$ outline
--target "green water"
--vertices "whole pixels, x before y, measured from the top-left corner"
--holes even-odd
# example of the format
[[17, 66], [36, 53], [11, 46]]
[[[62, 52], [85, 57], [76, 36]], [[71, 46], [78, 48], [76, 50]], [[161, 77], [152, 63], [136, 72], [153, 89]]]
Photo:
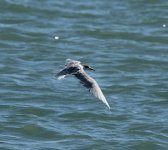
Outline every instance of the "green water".
[[[0, 150], [83, 150], [89, 149], [94, 150], [168, 150], [168, 40], [168, 0], [140, 0], [136, 1], [130, 0], [99, 0], [93, 1], [83, 0], [75, 1], [64, 0], [60, 1], [52, 0], [1, 0], [0, 3]], [[88, 64], [96, 70], [95, 72], [88, 72], [99, 84], [103, 92], [112, 108], [109, 112], [106, 106], [94, 97], [74, 78], [70, 76], [61, 81], [55, 79], [54, 74], [63, 67], [67, 58], [75, 59]]]

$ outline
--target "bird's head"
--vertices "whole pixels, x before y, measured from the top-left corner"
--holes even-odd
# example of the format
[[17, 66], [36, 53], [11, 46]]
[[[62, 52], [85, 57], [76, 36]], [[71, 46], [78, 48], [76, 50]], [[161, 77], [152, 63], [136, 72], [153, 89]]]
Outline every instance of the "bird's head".
[[82, 64], [83, 68], [87, 70], [89, 70], [96, 71], [88, 65], [86, 64]]

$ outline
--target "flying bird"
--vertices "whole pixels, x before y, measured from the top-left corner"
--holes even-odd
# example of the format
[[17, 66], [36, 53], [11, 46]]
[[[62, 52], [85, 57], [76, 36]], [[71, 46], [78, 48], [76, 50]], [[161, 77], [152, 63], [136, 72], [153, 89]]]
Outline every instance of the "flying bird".
[[89, 89], [90, 92], [96, 97], [100, 100], [110, 109], [110, 107], [106, 99], [99, 86], [97, 82], [86, 73], [85, 70], [95, 70], [88, 65], [86, 64], [81, 64], [81, 62], [79, 61], [74, 60], [70, 59], [67, 59], [65, 64], [65, 68], [56, 74], [56, 76], [59, 80], [64, 78], [65, 76], [70, 74], [75, 76], [78, 80], [79, 79], [81, 84], [88, 89]]

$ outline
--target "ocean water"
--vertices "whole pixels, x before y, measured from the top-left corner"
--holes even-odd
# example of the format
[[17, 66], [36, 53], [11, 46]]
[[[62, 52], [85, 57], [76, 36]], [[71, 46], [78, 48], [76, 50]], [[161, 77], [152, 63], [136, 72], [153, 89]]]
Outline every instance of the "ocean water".
[[[94, 1], [84, 0], [63, 0], [59, 1], [53, 0], [0, 0], [0, 150], [99, 150], [168, 150], [168, 0], [140, 0], [136, 1], [130, 0], [98, 0]], [[64, 67], [64, 63], [67, 58], [75, 59], [88, 64], [97, 71], [92, 72], [88, 72], [99, 84], [104, 94], [112, 108], [111, 111], [101, 102], [91, 95], [73, 76], [69, 76], [63, 80], [59, 81], [54, 76], [56, 72]]]

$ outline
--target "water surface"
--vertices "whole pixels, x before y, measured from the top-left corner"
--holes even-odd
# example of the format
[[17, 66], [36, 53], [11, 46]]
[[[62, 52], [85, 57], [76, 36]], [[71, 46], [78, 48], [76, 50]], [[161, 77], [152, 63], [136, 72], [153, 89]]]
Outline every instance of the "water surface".
[[[38, 150], [77, 149], [89, 149], [140, 150], [167, 150], [168, 144], [168, 91], [168, 66], [168, 4], [167, 0], [142, 0], [138, 1], [128, 0], [121, 1], [113, 0], [80, 1], [30, 0], [1, 0], [0, 5], [0, 106], [0, 149], [5, 150], [25, 150], [34, 149]], [[62, 81], [59, 81], [54, 78], [54, 73], [63, 67], [66, 58], [76, 59], [88, 64], [95, 68], [96, 72], [88, 72], [90, 76], [94, 77], [98, 82], [113, 110], [109, 111], [105, 105], [95, 98], [83, 87], [73, 77], [69, 77]], [[59, 37], [57, 40], [53, 37]]]

